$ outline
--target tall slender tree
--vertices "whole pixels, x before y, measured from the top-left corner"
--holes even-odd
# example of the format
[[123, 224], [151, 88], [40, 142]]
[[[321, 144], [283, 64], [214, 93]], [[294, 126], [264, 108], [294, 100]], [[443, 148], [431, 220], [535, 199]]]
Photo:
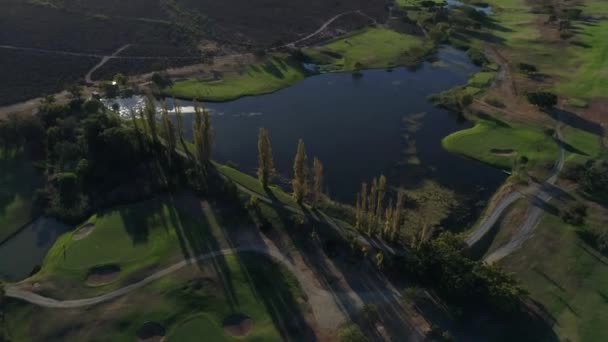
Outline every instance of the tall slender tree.
[[267, 187], [272, 181], [276, 173], [273, 160], [272, 149], [268, 132], [265, 128], [259, 128], [258, 143], [258, 171], [257, 169], [258, 178], [264, 187]]
[[158, 136], [156, 116], [156, 107], [154, 99], [150, 96], [148, 96], [143, 111], [145, 116], [147, 128], [148, 132], [152, 138], [153, 143], [156, 144], [158, 143]]
[[174, 99], [175, 109], [176, 124], [177, 132], [179, 137], [180, 143], [185, 154], [186, 153], [188, 157], [188, 158], [192, 158], [191, 154], [185, 140], [184, 135], [184, 131], [183, 118], [181, 110], [181, 106]]
[[205, 159], [209, 162], [211, 158], [213, 147], [213, 130], [211, 122], [210, 113], [204, 106], [203, 109], [203, 125], [202, 130], [203, 128], [204, 151]]
[[294, 173], [294, 178], [292, 182], [293, 192], [293, 196], [297, 203], [301, 204], [304, 199], [307, 195], [309, 190], [309, 186], [308, 177], [309, 177], [308, 162], [304, 143], [301, 138], [298, 143], [297, 153], [296, 154], [293, 167]]
[[323, 191], [324, 173], [324, 169], [323, 165], [319, 159], [315, 156], [313, 163], [313, 205], [317, 205], [321, 200]]
[[174, 155], [175, 149], [177, 144], [176, 137], [173, 125], [169, 117], [169, 112], [167, 107], [165, 103], [162, 109], [162, 119], [163, 137], [165, 141], [168, 159], [172, 162], [172, 156]]
[[403, 189], [399, 189], [397, 198], [397, 202], [393, 211], [392, 223], [391, 226], [389, 239], [392, 241], [395, 241], [399, 234], [399, 231], [401, 227], [401, 222], [402, 212], [404, 208], [405, 202], [405, 192]]

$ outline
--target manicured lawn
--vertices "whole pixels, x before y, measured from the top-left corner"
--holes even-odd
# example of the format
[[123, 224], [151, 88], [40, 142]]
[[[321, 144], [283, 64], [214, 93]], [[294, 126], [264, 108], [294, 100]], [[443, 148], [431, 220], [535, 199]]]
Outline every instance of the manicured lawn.
[[494, 79], [497, 73], [493, 72], [480, 72], [472, 75], [468, 82], [468, 86], [478, 88], [484, 88], [490, 85]]
[[529, 158], [529, 166], [533, 168], [541, 163], [549, 163], [557, 160], [559, 150], [558, 145], [552, 137], [542, 130], [533, 127], [516, 124], [511, 124], [494, 119], [479, 119], [474, 127], [454, 133], [443, 139], [442, 144], [448, 151], [466, 156], [500, 168], [508, 170], [512, 168], [516, 159], [522, 156]]
[[581, 163], [587, 160], [596, 158], [605, 153], [601, 144], [601, 137], [583, 130], [578, 129], [568, 126], [561, 128], [563, 139], [566, 144], [566, 149], [570, 152], [567, 157], [567, 162], [572, 162]]
[[[533, 299], [539, 301], [556, 321], [553, 328], [561, 340], [580, 341], [608, 341], [608, 335], [608, 269], [608, 258], [598, 253], [578, 237], [577, 228], [563, 223], [559, 217], [547, 215], [541, 222], [533, 236], [519, 251], [501, 261], [501, 266], [514, 273], [522, 281], [525, 288], [529, 290]], [[589, 224], [605, 224], [605, 222], [597, 221], [592, 211]]]
[[269, 189], [264, 189], [260, 181], [256, 178], [231, 167], [219, 164], [215, 164], [215, 165], [219, 172], [236, 183], [241, 185], [250, 190], [264, 197], [273, 197], [280, 202], [292, 206], [297, 206], [291, 195], [288, 194], [277, 186], [270, 186]]
[[573, 39], [578, 44], [557, 44], [553, 45], [542, 43], [542, 34], [538, 28], [538, 22], [545, 20], [546, 15], [536, 15], [532, 13], [529, 5], [523, 0], [488, 0], [487, 2], [495, 8], [496, 15], [492, 17], [500, 26], [491, 33], [504, 40], [504, 44], [511, 48], [511, 59], [513, 66], [520, 62], [536, 65], [541, 72], [552, 76], [558, 80], [554, 90], [562, 96], [580, 99], [588, 99], [607, 96], [608, 90], [608, 20], [605, 19], [608, 14], [608, 6], [604, 0], [584, 0], [584, 6], [579, 6], [583, 11], [582, 17], [594, 16], [600, 19], [590, 24], [582, 21], [572, 21], [577, 32]]
[[317, 48], [306, 49], [304, 52], [319, 64], [325, 64], [328, 71], [349, 71], [370, 68], [381, 68], [403, 64], [411, 64], [420, 60], [434, 45], [430, 42], [426, 41], [421, 37], [398, 33], [389, 29], [377, 28], [369, 28], [347, 37], [339, 39]]
[[247, 253], [217, 258], [193, 265], [163, 278], [108, 304], [68, 310], [43, 309], [17, 301], [10, 301], [6, 308], [7, 326], [13, 341], [137, 341], [136, 332], [146, 322], [157, 322], [166, 329], [165, 341], [235, 341], [223, 331], [222, 323], [225, 318], [233, 314], [245, 314], [255, 322], [249, 335], [237, 340], [252, 341], [277, 341], [282, 340], [307, 341], [312, 338], [303, 317], [305, 304], [298, 304], [304, 296], [295, 278], [279, 265], [260, 255]]
[[96, 224], [94, 230], [81, 240], [74, 240], [74, 233], [68, 233], [62, 236], [51, 249], [44, 261], [41, 272], [36, 275], [35, 279], [48, 278], [58, 282], [65, 282], [83, 285], [89, 271], [95, 266], [116, 265], [122, 270], [115, 282], [94, 292], [107, 292], [113, 288], [118, 287], [134, 273], [147, 268], [154, 268], [159, 265], [175, 262], [186, 256], [193, 256], [220, 249], [222, 235], [217, 218], [211, 208], [203, 208], [197, 216], [179, 206], [173, 199], [164, 198], [146, 201], [109, 210], [93, 216], [88, 222]]
[[291, 85], [305, 78], [306, 74], [302, 68], [293, 61], [279, 57], [273, 57], [266, 63], [252, 66], [242, 73], [228, 73], [224, 75], [218, 80], [203, 80], [191, 79], [177, 82], [168, 88], [164, 90], [166, 95], [179, 98], [196, 99], [202, 101], [224, 101], [236, 99], [240, 97], [247, 96], [259, 95], [273, 92]]
[[221, 322], [214, 322], [209, 316], [202, 314], [200, 314], [190, 318], [175, 328], [175, 331], [168, 337], [167, 342], [199, 342], [203, 336], [207, 339], [212, 339], [217, 342], [228, 341], [233, 341], [230, 337], [225, 334], [221, 327]]
[[40, 174], [35, 170], [30, 161], [26, 160], [21, 154], [8, 153], [0, 149], [0, 243], [24, 225], [32, 220], [34, 213], [32, 205], [32, 197], [35, 190], [40, 182]]

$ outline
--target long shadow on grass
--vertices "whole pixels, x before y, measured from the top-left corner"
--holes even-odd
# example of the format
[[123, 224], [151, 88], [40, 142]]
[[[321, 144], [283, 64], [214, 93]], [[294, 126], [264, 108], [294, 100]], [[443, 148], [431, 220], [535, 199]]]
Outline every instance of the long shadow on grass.
[[574, 113], [567, 111], [559, 109], [553, 109], [552, 111], [548, 111], [548, 114], [554, 119], [566, 125], [597, 135], [602, 135], [604, 130], [602, 126], [595, 122], [591, 121], [579, 116]]
[[[196, 257], [205, 254], [218, 251], [225, 247], [220, 243], [212, 230], [212, 225], [217, 224], [215, 217], [209, 217], [213, 214], [213, 210], [208, 203], [199, 201], [195, 196], [189, 194], [184, 194], [175, 198], [176, 210], [170, 210], [170, 217], [177, 234], [178, 239], [184, 257], [191, 260]], [[211, 262], [214, 271], [221, 281], [225, 296], [232, 310], [233, 310], [239, 305], [239, 301], [235, 291], [229, 268], [223, 256], [219, 256], [214, 258], [205, 260], [205, 264]], [[195, 261], [202, 270], [203, 266], [203, 261]], [[207, 206], [206, 210], [202, 209]]]
[[[376, 323], [382, 324], [387, 334], [402, 337], [412, 332], [412, 328], [408, 324], [407, 316], [391, 290], [390, 281], [370, 262], [351, 253], [350, 245], [341, 231], [334, 229], [331, 222], [326, 222], [321, 214], [309, 211], [306, 207], [302, 207], [305, 213], [305, 223], [295, 223], [290, 220], [289, 214], [276, 208], [277, 215], [282, 218], [287, 234], [283, 234], [290, 240], [293, 251], [282, 251], [286, 253], [298, 254], [299, 258], [312, 272], [322, 288], [331, 294], [331, 298], [347, 320], [354, 322], [364, 328], [368, 336], [373, 340], [382, 340], [381, 334], [375, 327]], [[370, 322], [362, 312], [363, 304], [378, 304], [377, 309], [379, 322]]]

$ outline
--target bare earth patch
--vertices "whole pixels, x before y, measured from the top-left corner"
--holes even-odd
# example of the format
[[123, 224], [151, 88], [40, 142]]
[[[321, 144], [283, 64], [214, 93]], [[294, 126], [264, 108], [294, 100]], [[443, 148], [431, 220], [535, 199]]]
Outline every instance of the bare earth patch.
[[237, 313], [229, 316], [224, 319], [223, 324], [223, 328], [225, 332], [231, 336], [236, 337], [245, 337], [250, 333], [253, 328], [254, 324], [253, 320], [247, 315]]
[[156, 322], [146, 322], [137, 330], [136, 334], [139, 342], [162, 342], [166, 333], [165, 328], [160, 324]]
[[116, 265], [105, 265], [103, 266], [95, 267], [90, 271], [86, 281], [86, 284], [90, 286], [99, 286], [108, 284], [112, 282], [117, 278], [120, 273], [120, 267]]
[[73, 234], [72, 239], [76, 241], [81, 240], [88, 236], [89, 235], [93, 232], [95, 228], [95, 224], [91, 223], [80, 228]]
[[511, 149], [491, 149], [491, 153], [495, 155], [502, 156], [513, 156], [517, 154], [517, 153], [515, 150]]

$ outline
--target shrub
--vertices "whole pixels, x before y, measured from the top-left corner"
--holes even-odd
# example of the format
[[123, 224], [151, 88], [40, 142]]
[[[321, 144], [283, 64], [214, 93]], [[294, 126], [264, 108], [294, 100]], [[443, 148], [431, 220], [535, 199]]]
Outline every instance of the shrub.
[[364, 335], [365, 334], [361, 331], [360, 327], [353, 323], [351, 323], [341, 329], [338, 333], [338, 337], [340, 342], [366, 342], [370, 340]]
[[529, 102], [530, 103], [540, 108], [549, 109], [553, 107], [557, 104], [557, 95], [549, 92], [539, 91], [541, 92], [531, 92], [526, 95]]
[[580, 203], [575, 204], [569, 207], [565, 210], [561, 211], [561, 217], [564, 222], [573, 225], [579, 226], [584, 224], [587, 213], [587, 207]]
[[534, 73], [538, 72], [538, 71], [537, 67], [531, 64], [523, 63], [519, 63], [518, 67], [521, 72], [528, 74]]

